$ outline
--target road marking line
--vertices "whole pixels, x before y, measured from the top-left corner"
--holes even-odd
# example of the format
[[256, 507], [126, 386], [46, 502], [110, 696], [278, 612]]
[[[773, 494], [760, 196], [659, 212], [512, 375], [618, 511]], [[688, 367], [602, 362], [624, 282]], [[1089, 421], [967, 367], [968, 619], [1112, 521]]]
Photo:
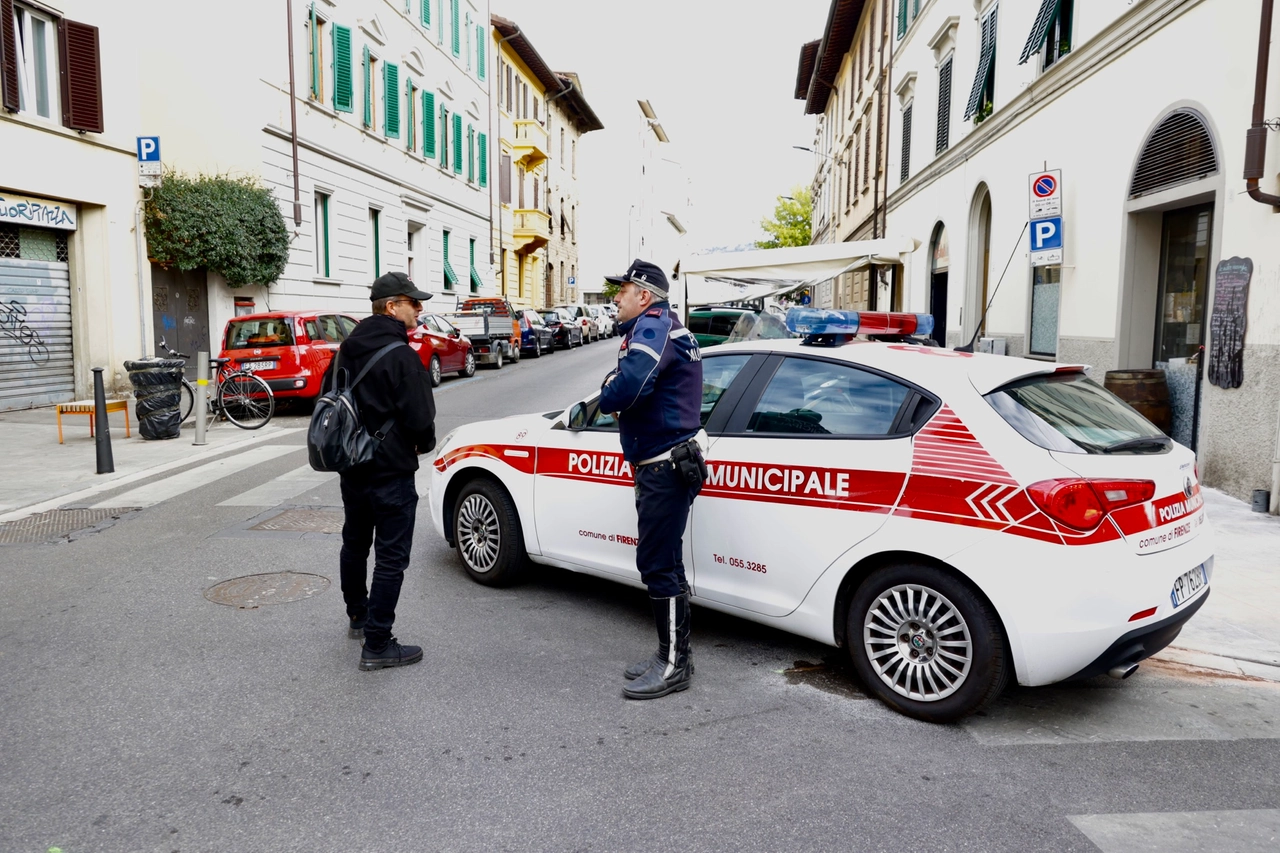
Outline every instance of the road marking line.
[[286, 454], [304, 449], [293, 445], [265, 445], [251, 448], [241, 453], [201, 465], [155, 482], [144, 485], [94, 505], [94, 508], [123, 507], [148, 507], [208, 484], [214, 481]]
[[315, 471], [309, 464], [299, 467], [244, 493], [219, 503], [218, 506], [248, 506], [275, 507], [283, 502], [312, 488], [321, 486], [337, 478], [337, 473]]
[[162, 473], [192, 464], [198, 460], [240, 450], [248, 446], [303, 431], [303, 428], [272, 428], [224, 445], [211, 446], [193, 451], [190, 456], [152, 467], [124, 476], [107, 480], [39, 503], [17, 508], [0, 515], [0, 523], [22, 519], [31, 515], [65, 506], [78, 504], [95, 495], [150, 478]]

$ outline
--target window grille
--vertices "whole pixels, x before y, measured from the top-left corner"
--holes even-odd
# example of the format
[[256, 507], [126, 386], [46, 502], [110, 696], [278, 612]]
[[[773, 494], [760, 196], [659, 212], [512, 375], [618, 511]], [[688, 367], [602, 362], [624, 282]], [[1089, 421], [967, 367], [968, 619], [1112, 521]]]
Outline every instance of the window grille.
[[1190, 110], [1179, 110], [1166, 117], [1150, 135], [1140, 155], [1130, 189], [1130, 199], [1182, 184], [1198, 180], [1218, 171], [1219, 167], [1212, 138], [1201, 117]]

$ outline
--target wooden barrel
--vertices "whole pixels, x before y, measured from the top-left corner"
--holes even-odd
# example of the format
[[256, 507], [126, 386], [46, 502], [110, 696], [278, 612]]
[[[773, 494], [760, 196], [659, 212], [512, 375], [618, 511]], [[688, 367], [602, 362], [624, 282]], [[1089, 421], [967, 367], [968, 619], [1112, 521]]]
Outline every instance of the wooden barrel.
[[1104, 386], [1135, 409], [1165, 433], [1170, 433], [1172, 426], [1172, 411], [1168, 386], [1164, 370], [1158, 369], [1141, 370], [1112, 370], [1105, 374]]

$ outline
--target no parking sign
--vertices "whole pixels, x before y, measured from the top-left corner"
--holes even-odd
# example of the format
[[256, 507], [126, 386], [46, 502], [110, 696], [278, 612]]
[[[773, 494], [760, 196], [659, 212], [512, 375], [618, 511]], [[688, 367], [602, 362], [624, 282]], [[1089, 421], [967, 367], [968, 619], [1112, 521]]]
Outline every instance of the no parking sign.
[[1062, 206], [1061, 170], [1049, 170], [1030, 174], [1030, 219], [1034, 220], [1062, 216]]

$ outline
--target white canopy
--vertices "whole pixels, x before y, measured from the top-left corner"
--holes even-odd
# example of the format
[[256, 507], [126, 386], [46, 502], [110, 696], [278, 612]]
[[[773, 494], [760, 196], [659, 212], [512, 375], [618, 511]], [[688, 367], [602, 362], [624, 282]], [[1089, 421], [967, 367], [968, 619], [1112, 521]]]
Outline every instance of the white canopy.
[[873, 240], [711, 254], [687, 258], [681, 264], [681, 275], [693, 278], [685, 280], [686, 302], [691, 306], [750, 300], [777, 295], [830, 280], [844, 273], [875, 265], [899, 264], [920, 246], [919, 240], [903, 237], [891, 237]]

